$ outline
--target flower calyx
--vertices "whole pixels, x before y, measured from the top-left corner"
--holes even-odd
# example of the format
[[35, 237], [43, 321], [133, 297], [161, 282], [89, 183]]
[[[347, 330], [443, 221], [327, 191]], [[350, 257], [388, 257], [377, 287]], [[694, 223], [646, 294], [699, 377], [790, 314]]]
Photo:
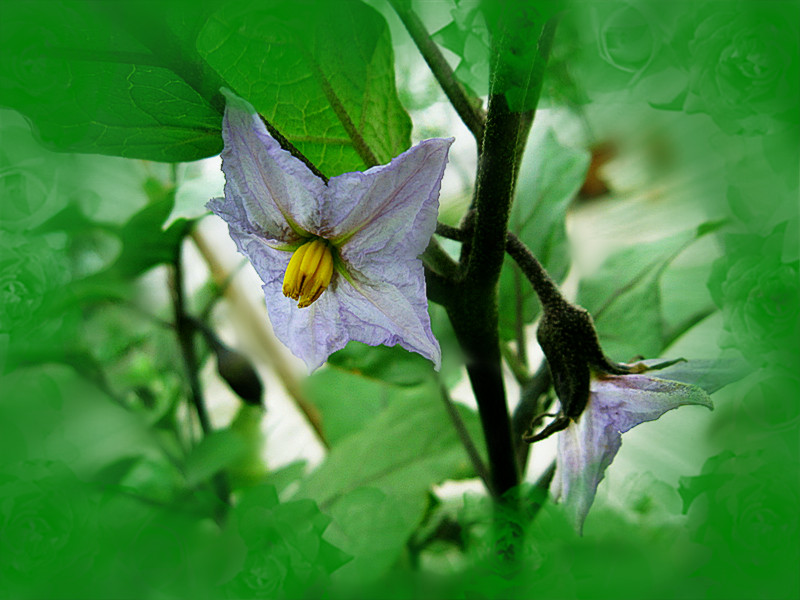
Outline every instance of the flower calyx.
[[[632, 365], [616, 363], [607, 358], [602, 350], [590, 313], [581, 307], [571, 304], [560, 296], [544, 305], [544, 313], [537, 331], [537, 339], [546, 357], [556, 393], [562, 408], [553, 421], [537, 434], [527, 434], [522, 438], [529, 443], [537, 442], [565, 429], [572, 422], [576, 422], [586, 407], [590, 394], [590, 383], [592, 375], [623, 375], [643, 372], [649, 368], [640, 362]], [[531, 423], [537, 423], [544, 415], [537, 415]]]

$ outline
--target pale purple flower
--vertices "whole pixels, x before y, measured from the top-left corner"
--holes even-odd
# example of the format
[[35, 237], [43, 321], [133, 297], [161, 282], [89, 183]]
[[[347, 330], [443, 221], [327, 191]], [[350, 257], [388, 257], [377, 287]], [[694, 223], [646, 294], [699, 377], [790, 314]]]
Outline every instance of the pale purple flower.
[[[327, 185], [303, 163], [278, 145], [250, 104], [225, 89], [227, 101], [223, 123], [225, 197], [210, 200], [208, 207], [228, 223], [231, 237], [262, 278], [267, 310], [276, 336], [313, 371], [351, 339], [371, 345], [400, 345], [431, 360], [438, 370], [441, 359], [440, 347], [430, 328], [422, 261], [418, 258], [427, 246], [436, 226], [439, 189], [452, 139], [427, 139], [384, 165], [331, 178]], [[293, 255], [296, 260], [286, 273]]]
[[571, 420], [566, 428], [558, 433], [556, 469], [551, 488], [554, 498], [562, 503], [570, 520], [580, 533], [595, 496], [598, 485], [621, 446], [621, 434], [644, 422], [655, 420], [668, 411], [684, 405], [700, 405], [713, 408], [707, 393], [699, 387], [680, 382], [661, 379], [643, 374], [593, 376], [590, 383], [590, 397], [586, 407], [577, 419]]

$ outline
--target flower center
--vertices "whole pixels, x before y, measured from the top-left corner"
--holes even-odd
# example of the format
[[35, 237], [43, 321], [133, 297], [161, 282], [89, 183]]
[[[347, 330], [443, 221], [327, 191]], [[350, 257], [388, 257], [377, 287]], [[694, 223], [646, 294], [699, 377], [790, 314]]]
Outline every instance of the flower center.
[[304, 308], [309, 306], [318, 299], [330, 283], [334, 269], [334, 263], [332, 251], [327, 241], [321, 238], [314, 238], [301, 246], [294, 252], [287, 267], [284, 278], [282, 291], [285, 296], [298, 301], [298, 308]]

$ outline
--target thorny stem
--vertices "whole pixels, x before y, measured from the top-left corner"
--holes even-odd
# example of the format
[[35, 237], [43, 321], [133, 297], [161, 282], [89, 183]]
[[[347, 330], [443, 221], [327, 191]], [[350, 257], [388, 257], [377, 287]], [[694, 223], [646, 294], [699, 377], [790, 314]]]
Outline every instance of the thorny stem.
[[419, 17], [410, 6], [409, 0], [390, 0], [390, 3], [400, 19], [449, 100], [459, 116], [475, 138], [479, 145], [483, 137], [485, 125], [485, 116], [481, 107], [481, 102], [479, 98], [469, 96], [463, 86], [456, 78], [452, 69], [445, 59], [438, 46], [431, 38]]

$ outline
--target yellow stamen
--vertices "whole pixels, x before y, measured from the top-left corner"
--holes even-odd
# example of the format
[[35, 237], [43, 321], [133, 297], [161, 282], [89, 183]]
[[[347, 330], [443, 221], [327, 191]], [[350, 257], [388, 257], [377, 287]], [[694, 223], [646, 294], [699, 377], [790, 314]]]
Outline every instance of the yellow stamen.
[[315, 238], [301, 246], [295, 251], [287, 267], [283, 282], [283, 295], [298, 301], [298, 308], [305, 308], [317, 300], [329, 285], [333, 274], [334, 266], [331, 248], [323, 238]]

